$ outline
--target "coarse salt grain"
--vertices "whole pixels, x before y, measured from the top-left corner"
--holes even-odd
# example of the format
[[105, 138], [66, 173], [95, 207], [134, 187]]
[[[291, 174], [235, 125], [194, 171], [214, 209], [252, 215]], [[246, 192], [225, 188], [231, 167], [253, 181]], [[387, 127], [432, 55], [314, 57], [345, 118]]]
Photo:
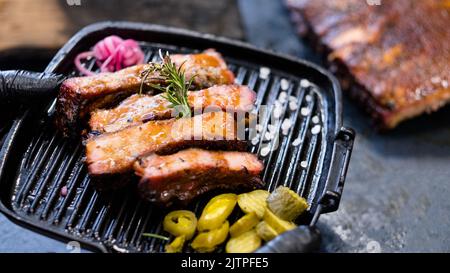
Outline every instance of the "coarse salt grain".
[[293, 101], [292, 100], [289, 104], [289, 109], [292, 111], [296, 111], [294, 110], [298, 109], [298, 105], [297, 102]]
[[283, 112], [283, 109], [280, 107], [275, 107], [273, 112], [274, 118], [278, 119], [279, 118], [280, 118]]
[[319, 117], [317, 116], [313, 116], [312, 118], [312, 122], [315, 124], [319, 123], [320, 121]]
[[289, 100], [290, 102], [295, 101], [299, 100], [296, 98], [298, 97], [293, 96], [289, 96]]
[[302, 168], [306, 168], [307, 166], [307, 161], [302, 161], [301, 160], [300, 165]]
[[312, 96], [310, 95], [306, 95], [305, 98], [306, 102], [311, 102], [312, 100]]
[[282, 112], [283, 114], [283, 106], [280, 102], [276, 101], [275, 102], [275, 106], [273, 110], [275, 116], [275, 111], [277, 116], [278, 114], [279, 116], [277, 117], [281, 116]]
[[259, 142], [259, 136], [254, 137], [251, 141], [252, 145], [257, 145]]
[[310, 113], [310, 109], [306, 107], [302, 107], [304, 108], [301, 108], [301, 115], [304, 116], [308, 116]]
[[281, 78], [280, 85], [281, 89], [283, 90], [287, 90], [289, 88], [289, 84], [290, 85], [288, 80], [283, 78], [282, 80]]
[[300, 82], [300, 86], [303, 88], [307, 88], [307, 87], [311, 86], [311, 84], [308, 80], [304, 79], [303, 78]]
[[268, 145], [264, 147], [263, 147], [260, 152], [261, 156], [265, 156], [269, 154], [270, 150], [270, 146]]
[[273, 137], [274, 135], [269, 132], [266, 132], [264, 136], [266, 138], [264, 139], [268, 141], [272, 139], [273, 139]]
[[270, 124], [267, 126], [269, 132], [273, 133], [274, 132], [275, 132], [276, 127], [274, 125]]
[[257, 124], [256, 123], [255, 128], [258, 132], [261, 132], [262, 130], [263, 129], [261, 124]]
[[282, 131], [289, 130], [291, 128], [292, 124], [291, 120], [286, 118], [286, 120], [285, 118], [281, 126]]
[[285, 101], [287, 97], [287, 93], [283, 91], [284, 92], [280, 92], [278, 99], [278, 100], [282, 101], [283, 99]]
[[442, 80], [441, 84], [443, 88], [448, 88], [449, 86], [449, 84], [447, 80]]
[[279, 144], [279, 139], [281, 139], [277, 136], [279, 135], [275, 135], [272, 141], [271, 142], [271, 150], [273, 151], [277, 149]]
[[301, 143], [301, 139], [300, 138], [296, 138], [292, 143], [293, 146], [297, 146]]
[[311, 133], [314, 135], [318, 134], [318, 132], [319, 134], [321, 130], [321, 126], [320, 125], [316, 125], [311, 129]]
[[268, 67], [261, 67], [259, 73], [260, 71], [259, 76], [259, 77], [263, 79], [267, 79], [270, 74], [271, 71], [270, 70]]

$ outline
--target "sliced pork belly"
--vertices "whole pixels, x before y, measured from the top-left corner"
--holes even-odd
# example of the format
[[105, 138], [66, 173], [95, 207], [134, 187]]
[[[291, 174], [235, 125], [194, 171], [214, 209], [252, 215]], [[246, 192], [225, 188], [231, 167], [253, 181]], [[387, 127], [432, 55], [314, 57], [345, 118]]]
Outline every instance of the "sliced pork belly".
[[[141, 75], [144, 70], [148, 68], [148, 64], [135, 65], [113, 73], [103, 73], [86, 77], [77, 77], [68, 79], [61, 85], [56, 107], [56, 125], [66, 136], [75, 131], [79, 126], [79, 121], [85, 119], [93, 110], [110, 107], [126, 97], [139, 91], [141, 84]], [[228, 70], [226, 64], [219, 53], [211, 49], [199, 54], [175, 55], [170, 56], [172, 60], [178, 67], [182, 65], [187, 80], [196, 75], [193, 84], [193, 88], [206, 88], [218, 84], [232, 84], [234, 81], [234, 76], [232, 72]], [[157, 74], [148, 77], [152, 83], [164, 85], [164, 82], [157, 78]], [[145, 85], [145, 91], [153, 92], [149, 86]]]
[[86, 145], [86, 159], [89, 173], [94, 176], [110, 174], [126, 173], [131, 170], [134, 162], [138, 157], [155, 152], [159, 154], [168, 154], [189, 147], [200, 147], [209, 149], [232, 150], [237, 150], [242, 151], [246, 149], [246, 142], [239, 139], [244, 139], [244, 137], [238, 139], [237, 124], [233, 114], [224, 112], [212, 112], [188, 118], [152, 121], [139, 125], [126, 128], [120, 131], [106, 134], [88, 139]]
[[[126, 99], [116, 107], [112, 109], [94, 111], [91, 115], [89, 123], [91, 130], [96, 133], [114, 132], [130, 126], [135, 125], [151, 120], [168, 119], [175, 116], [174, 109], [170, 107], [170, 103], [160, 95], [155, 96], [135, 94]], [[232, 112], [247, 112], [252, 109], [256, 98], [255, 92], [246, 86], [234, 85], [219, 85], [198, 91], [192, 91], [188, 93], [188, 101], [192, 108], [203, 110], [203, 109], [220, 110]]]
[[206, 192], [217, 189], [232, 190], [249, 190], [263, 187], [263, 183], [259, 177], [264, 167], [261, 161], [259, 161], [256, 155], [244, 152], [226, 151], [210, 151], [192, 148], [191, 149], [183, 150], [171, 155], [161, 155], [153, 154], [139, 159], [134, 165], [134, 169], [137, 175], [141, 177], [138, 188], [141, 195], [146, 199], [152, 202], [156, 202], [167, 206], [173, 203], [181, 203], [186, 204], [198, 196]]

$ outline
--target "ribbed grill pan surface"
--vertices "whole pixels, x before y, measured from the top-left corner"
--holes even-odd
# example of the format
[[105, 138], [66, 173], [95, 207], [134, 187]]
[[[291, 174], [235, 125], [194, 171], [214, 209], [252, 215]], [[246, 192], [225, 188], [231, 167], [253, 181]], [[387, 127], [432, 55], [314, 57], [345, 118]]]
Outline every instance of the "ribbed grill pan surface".
[[[77, 76], [73, 63], [73, 57], [82, 50], [88, 49], [98, 40], [112, 34], [138, 39], [148, 61], [157, 59], [157, 49], [186, 53], [213, 47], [223, 54], [231, 70], [235, 73], [237, 83], [247, 85], [257, 92], [256, 108], [267, 106], [268, 110], [261, 121], [260, 141], [249, 144], [249, 151], [259, 154], [266, 167], [263, 173], [263, 180], [270, 191], [280, 184], [288, 186], [306, 198], [311, 206], [307, 214], [301, 221], [307, 224], [316, 212], [317, 204], [323, 202], [322, 212], [337, 210], [353, 141], [353, 131], [341, 128], [339, 87], [327, 73], [308, 64], [262, 52], [241, 44], [194, 33], [146, 25], [123, 23], [104, 23], [91, 26], [77, 34], [55, 57], [47, 70]], [[33, 111], [25, 110], [3, 137], [1, 173], [1, 209], [13, 220], [64, 240], [76, 240], [87, 246], [102, 251], [163, 252], [164, 241], [141, 236], [145, 232], [165, 234], [160, 225], [165, 212], [138, 198], [134, 184], [117, 192], [98, 192], [92, 186], [83, 161], [84, 148], [80, 140], [65, 140], [53, 126], [54, 101], [46, 108]], [[286, 110], [276, 123], [269, 118], [280, 92], [298, 98], [298, 109], [289, 109], [288, 101], [281, 106]], [[279, 132], [278, 143], [262, 141], [269, 127]], [[283, 119], [290, 119], [293, 124], [286, 135], [280, 133]], [[191, 206], [198, 212], [208, 198], [203, 198]], [[260, 76], [261, 67], [270, 68], [270, 75], [265, 79]], [[261, 156], [264, 145], [274, 145], [267, 155]], [[313, 85], [307, 86], [299, 83], [305, 78]], [[85, 64], [95, 70], [94, 60]], [[281, 84], [282, 80], [289, 82], [289, 88]]]

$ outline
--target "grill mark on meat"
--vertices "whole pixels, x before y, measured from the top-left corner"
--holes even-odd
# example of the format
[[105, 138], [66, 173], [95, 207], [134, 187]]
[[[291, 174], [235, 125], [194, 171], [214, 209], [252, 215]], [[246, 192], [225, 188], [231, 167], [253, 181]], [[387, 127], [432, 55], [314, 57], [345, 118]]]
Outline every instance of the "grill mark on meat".
[[[61, 85], [56, 107], [56, 124], [66, 137], [79, 129], [81, 120], [85, 120], [93, 110], [114, 106], [116, 103], [130, 95], [138, 92], [141, 85], [141, 74], [148, 66], [148, 64], [142, 64], [123, 69], [113, 73], [103, 73], [86, 77], [77, 77], [68, 79]], [[189, 54], [185, 55], [177, 54], [171, 56], [172, 61], [179, 67], [183, 64], [182, 68], [188, 80], [195, 75], [192, 88], [197, 89], [210, 87], [216, 84], [232, 84], [234, 81], [234, 74], [228, 69], [226, 64], [219, 53], [212, 49], [210, 49], [198, 54]], [[151, 77], [154, 84], [165, 84], [155, 76]], [[149, 86], [145, 85], [145, 91], [151, 93], [155, 91]]]
[[388, 1], [378, 6], [369, 6], [364, 1], [352, 0], [341, 1], [309, 0], [298, 1], [286, 0], [292, 12], [293, 18], [299, 27], [299, 33], [307, 37], [319, 52], [326, 57], [331, 69], [336, 73], [342, 84], [343, 88], [365, 108], [377, 122], [381, 129], [392, 129], [405, 120], [427, 112], [435, 111], [450, 101], [450, 72], [448, 61], [450, 53], [450, 31], [448, 27], [449, 17], [449, 8], [443, 4], [445, 1], [432, 0], [428, 1], [410, 1], [406, 0]]
[[244, 152], [226, 151], [209, 151], [193, 148], [178, 152], [171, 155], [162, 155], [153, 154], [139, 159], [134, 165], [134, 169], [136, 174], [141, 177], [138, 187], [141, 196], [147, 200], [153, 202], [166, 206], [170, 206], [174, 203], [180, 203], [185, 205], [200, 195], [206, 192], [218, 189], [229, 190], [248, 190], [260, 188], [264, 185], [259, 176], [264, 167], [262, 163], [258, 159], [256, 155]]
[[237, 129], [238, 125], [234, 118], [234, 114], [223, 112], [211, 112], [189, 118], [173, 119], [167, 120], [151, 121], [140, 125], [129, 127], [120, 131], [112, 133], [107, 133], [97, 137], [93, 137], [87, 140], [86, 147], [86, 159], [89, 173], [94, 176], [123, 173], [130, 171], [135, 160], [139, 157], [146, 154], [155, 152], [159, 154], [169, 154], [190, 147], [201, 147], [207, 149], [234, 150], [242, 151], [247, 148], [246, 142], [238, 138]]
[[[131, 96], [112, 109], [94, 111], [91, 115], [89, 123], [91, 130], [97, 132], [102, 133], [106, 132], [111, 133], [135, 125], [152, 120], [168, 119], [174, 116], [174, 109], [170, 107], [170, 102], [160, 95], [151, 96], [135, 94]], [[203, 109], [208, 108], [215, 111], [219, 110], [231, 112], [249, 112], [253, 107], [257, 94], [246, 86], [234, 85], [219, 85], [198, 91], [192, 91], [188, 92], [188, 101], [192, 108], [199, 109]]]

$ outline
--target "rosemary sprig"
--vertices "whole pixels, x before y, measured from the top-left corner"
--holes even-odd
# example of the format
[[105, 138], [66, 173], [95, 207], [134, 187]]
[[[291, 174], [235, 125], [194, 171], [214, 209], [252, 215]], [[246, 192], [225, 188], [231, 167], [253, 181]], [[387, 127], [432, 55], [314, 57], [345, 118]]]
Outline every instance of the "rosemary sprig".
[[[164, 93], [161, 96], [171, 103], [170, 107], [175, 108], [178, 114], [178, 117], [191, 117], [191, 109], [188, 103], [188, 99], [187, 93], [190, 88], [195, 77], [194, 75], [188, 82], [182, 69], [184, 62], [177, 68], [175, 64], [171, 60], [167, 51], [164, 57], [160, 50], [160, 58], [162, 59], [162, 63], [149, 63], [149, 68], [143, 71], [141, 75], [142, 79], [140, 89], [140, 95], [142, 92], [144, 83]], [[156, 84], [152, 83], [152, 79], [155, 82], [164, 82], [165, 87], [160, 84]], [[152, 73], [155, 77], [149, 78], [149, 77]]]
[[143, 233], [142, 236], [147, 237], [149, 237], [163, 240], [168, 241], [169, 241], [169, 238], [168, 237], [157, 234], [151, 233]]

